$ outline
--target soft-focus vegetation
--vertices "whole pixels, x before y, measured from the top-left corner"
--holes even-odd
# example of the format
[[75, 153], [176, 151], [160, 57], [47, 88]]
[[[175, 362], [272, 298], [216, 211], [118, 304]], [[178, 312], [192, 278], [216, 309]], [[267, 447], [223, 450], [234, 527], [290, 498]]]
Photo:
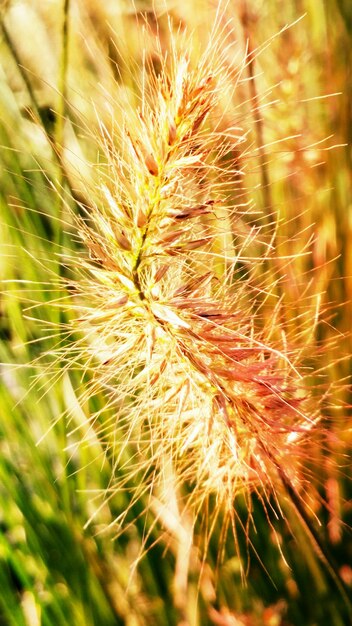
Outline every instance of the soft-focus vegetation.
[[[125, 446], [119, 464], [104, 445], [120, 431], [104, 430], [102, 409], [108, 404], [109, 391], [95, 387], [95, 396], [90, 396], [91, 372], [78, 361], [67, 372], [65, 356], [79, 335], [65, 333], [77, 311], [54, 305], [71, 297], [70, 286], [79, 277], [81, 257], [86, 258], [74, 218], [99, 201], [94, 190], [99, 181], [98, 168], [107, 158], [98, 139], [104, 126], [112, 134], [122, 123], [123, 113], [140, 105], [143, 60], [150, 57], [155, 73], [160, 60], [153, 48], [156, 33], [164, 52], [170, 44], [166, 5], [174, 23], [194, 34], [189, 63], [196, 62], [198, 50], [206, 47], [217, 3], [205, 1], [158, 3], [124, 0], [6, 0], [1, 3], [0, 60], [1, 205], [0, 400], [0, 624], [18, 626], [152, 625], [339, 626], [350, 623], [346, 597], [352, 590], [351, 493], [350, 469], [351, 421], [352, 215], [351, 175], [352, 105], [352, 16], [349, 0], [246, 0], [230, 2], [224, 11], [240, 60], [256, 51], [253, 63], [247, 63], [232, 100], [220, 102], [225, 126], [240, 126], [248, 135], [248, 155], [238, 154], [239, 169], [244, 162], [246, 171], [233, 192], [257, 209], [236, 222], [240, 240], [248, 240], [247, 252], [253, 264], [263, 256], [260, 266], [278, 287], [274, 298], [282, 298], [287, 319], [278, 321], [302, 347], [302, 367], [315, 369], [309, 380], [316, 403], [323, 397], [321, 422], [302, 451], [302, 496], [313, 538], [288, 492], [278, 487], [279, 507], [273, 494], [263, 508], [260, 488], [250, 502], [246, 496], [236, 499], [237, 535], [226, 531], [226, 516], [219, 510], [216, 495], [210, 494], [204, 516], [199, 516], [194, 528], [194, 546], [189, 546], [193, 522], [188, 513], [175, 515], [176, 490], [169, 489], [170, 511], [142, 488], [152, 482], [148, 472], [123, 473], [132, 464]], [[277, 256], [273, 258], [248, 234], [259, 225], [270, 233], [277, 214]], [[273, 303], [264, 298], [260, 311], [262, 327], [273, 326]], [[312, 325], [317, 294], [321, 294], [321, 322]], [[304, 15], [302, 20], [280, 34], [283, 27]], [[203, 557], [209, 526], [212, 532]], [[237, 279], [248, 273], [244, 264]], [[114, 420], [114, 404], [107, 419]], [[314, 532], [324, 552], [315, 544]], [[124, 528], [114, 522], [122, 518]]]

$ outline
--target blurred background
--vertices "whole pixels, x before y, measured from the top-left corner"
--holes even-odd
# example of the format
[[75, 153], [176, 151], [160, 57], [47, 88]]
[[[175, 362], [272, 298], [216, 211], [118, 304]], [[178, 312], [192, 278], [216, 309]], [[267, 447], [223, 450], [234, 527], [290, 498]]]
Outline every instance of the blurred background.
[[[144, 51], [153, 56], [152, 41], [143, 31], [144, 24], [160, 37], [164, 50], [168, 45], [167, 11], [177, 25], [193, 30], [195, 45], [205, 46], [218, 4], [213, 1], [81, 0], [2, 0], [0, 40], [0, 233], [0, 298], [0, 626], [113, 626], [214, 625], [225, 626], [342, 626], [349, 621], [346, 604], [296, 518], [284, 504], [284, 519], [269, 519], [254, 497], [250, 543], [240, 535], [238, 551], [231, 536], [225, 541], [220, 561], [218, 547], [223, 538], [220, 518], [203, 563], [196, 552], [181, 602], [176, 567], [176, 540], [170, 529], [154, 526], [152, 513], [143, 516], [143, 500], [131, 510], [126, 531], [119, 536], [112, 521], [130, 504], [128, 487], [102, 503], [101, 495], [109, 486], [111, 468], [98, 439], [91, 435], [89, 445], [78, 446], [80, 433], [87, 428], [87, 413], [104, 405], [104, 396], [94, 398], [95, 407], [80, 406], [74, 389], [89, 382], [77, 372], [62, 375], [38, 370], [36, 362], [42, 352], [50, 352], [58, 340], [58, 324], [65, 320], [49, 302], [63, 295], [58, 283], [62, 257], [80, 249], [69, 234], [77, 201], [85, 202], [94, 183], [99, 123], [119, 123], [123, 109], [137, 106]], [[278, 212], [283, 225], [281, 254], [294, 256], [301, 249], [303, 232], [311, 253], [291, 265], [285, 298], [292, 302], [292, 325], [296, 318], [297, 285], [314, 268], [314, 284], [307, 285], [306, 296], [323, 292], [323, 319], [315, 339], [325, 383], [332, 389], [323, 415], [328, 435], [308, 462], [319, 468], [309, 506], [321, 522], [320, 537], [334, 557], [339, 575], [352, 592], [351, 489], [349, 456], [351, 449], [351, 405], [352, 234], [351, 153], [352, 131], [352, 5], [349, 0], [232, 0], [224, 5], [224, 21], [228, 18], [241, 55], [258, 50], [231, 104], [226, 103], [226, 115], [249, 132], [257, 151], [245, 182], [250, 197], [263, 210]], [[247, 519], [246, 506], [239, 501], [239, 518]], [[246, 581], [242, 581], [240, 559], [246, 564]], [[263, 104], [259, 114], [252, 101]], [[298, 22], [280, 34], [286, 24]], [[69, 411], [70, 421], [59, 417]], [[99, 508], [91, 524], [85, 524]]]

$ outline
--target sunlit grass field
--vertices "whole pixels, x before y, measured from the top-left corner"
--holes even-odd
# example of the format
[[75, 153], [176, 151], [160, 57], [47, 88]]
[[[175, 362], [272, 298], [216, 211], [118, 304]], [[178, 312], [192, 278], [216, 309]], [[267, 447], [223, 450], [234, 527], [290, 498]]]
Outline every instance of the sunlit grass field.
[[[352, 622], [347, 596], [352, 595], [351, 487], [350, 472], [351, 433], [352, 207], [351, 183], [352, 95], [352, 11], [349, 0], [247, 0], [225, 3], [200, 0], [186, 3], [119, 0], [6, 0], [1, 3], [0, 62], [1, 203], [0, 406], [0, 625], [27, 626], [167, 626], [343, 626]], [[123, 443], [124, 430], [114, 425], [116, 405], [108, 400], [113, 371], [105, 387], [97, 385], [91, 371], [100, 361], [86, 368], [79, 354], [68, 366], [73, 343], [83, 341], [76, 323], [78, 307], [67, 306], [88, 253], [77, 231], [77, 218], [102, 200], [96, 189], [109, 156], [104, 152], [103, 129], [108, 129], [117, 152], [121, 149], [118, 138], [127, 113], [141, 107], [145, 76], [161, 71], [155, 40], [170, 57], [171, 33], [186, 28], [189, 34], [189, 64], [196, 66], [200, 51], [207, 47], [216, 14], [224, 26], [224, 58], [243, 67], [231, 100], [219, 100], [223, 127], [241, 128], [246, 137], [246, 153], [236, 146], [230, 156], [244, 174], [231, 189], [234, 204], [252, 207], [235, 221], [239, 240], [246, 242], [246, 259], [240, 262], [235, 278], [241, 286], [249, 274], [257, 288], [258, 323], [279, 344], [285, 334], [297, 344], [313, 408], [321, 413], [300, 458], [304, 483], [292, 494], [280, 484], [266, 497], [259, 485], [250, 498], [245, 489], [235, 498], [234, 530], [215, 490], [193, 520], [183, 501], [192, 502], [192, 481], [169, 483], [163, 494], [151, 493], [154, 473], [145, 464], [131, 470], [138, 455], [133, 440]], [[218, 236], [214, 253], [216, 280], [221, 281], [224, 241]], [[108, 351], [99, 334], [89, 341]], [[276, 238], [273, 256], [268, 253], [268, 240]], [[155, 177], [154, 162], [149, 161], [149, 175]], [[134, 404], [126, 393], [124, 407]], [[274, 285], [268, 296], [263, 286]]]

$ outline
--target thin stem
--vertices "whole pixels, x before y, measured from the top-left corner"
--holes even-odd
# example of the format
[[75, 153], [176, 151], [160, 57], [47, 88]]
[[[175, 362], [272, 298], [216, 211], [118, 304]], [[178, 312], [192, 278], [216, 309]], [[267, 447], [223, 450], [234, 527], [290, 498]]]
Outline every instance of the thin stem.
[[[59, 163], [57, 186], [58, 189], [56, 211], [56, 224], [55, 243], [57, 244], [59, 253], [63, 245], [63, 234], [62, 223], [64, 204], [63, 191], [66, 185], [67, 176], [62, 165], [63, 160], [64, 136], [64, 129], [67, 105], [66, 107], [68, 56], [69, 20], [69, 10], [70, 0], [64, 0], [63, 9], [63, 16], [61, 36], [61, 53], [59, 63], [58, 88], [59, 97], [54, 136], [54, 141]], [[61, 451], [64, 473], [62, 485], [63, 489], [63, 497], [66, 511], [70, 512], [70, 504], [71, 500], [70, 491], [68, 480], [68, 470], [67, 466], [69, 459], [66, 449], [67, 445], [67, 431], [64, 417], [58, 422], [59, 430], [59, 436], [61, 440]], [[62, 309], [58, 308], [58, 333], [61, 334], [62, 326], [64, 322]], [[58, 256], [57, 273], [60, 280], [63, 272], [61, 260]], [[61, 407], [63, 413], [65, 409], [64, 404], [60, 394], [59, 400]]]
[[[55, 130], [55, 145], [59, 158], [59, 170], [58, 187], [60, 191], [66, 183], [66, 178], [62, 165], [62, 155], [64, 144], [64, 128], [66, 113], [67, 78], [68, 60], [69, 23], [69, 12], [70, 0], [64, 0], [63, 11], [62, 35], [61, 39], [62, 43], [59, 67], [58, 86], [59, 97], [57, 111]], [[57, 219], [56, 242], [60, 247], [62, 244], [62, 235], [61, 220], [64, 203], [62, 193], [58, 193], [57, 200]]]
[[250, 95], [253, 106], [251, 107], [256, 133], [257, 146], [261, 173], [261, 184], [264, 202], [267, 217], [266, 221], [269, 222], [271, 211], [272, 213], [272, 201], [270, 187], [270, 179], [267, 164], [267, 156], [264, 147], [264, 126], [257, 103], [258, 101], [258, 95], [255, 77], [255, 57], [253, 48], [251, 35], [248, 26], [249, 17], [247, 7], [245, 5], [242, 13], [242, 21], [245, 39], [247, 43], [247, 66], [248, 70]]

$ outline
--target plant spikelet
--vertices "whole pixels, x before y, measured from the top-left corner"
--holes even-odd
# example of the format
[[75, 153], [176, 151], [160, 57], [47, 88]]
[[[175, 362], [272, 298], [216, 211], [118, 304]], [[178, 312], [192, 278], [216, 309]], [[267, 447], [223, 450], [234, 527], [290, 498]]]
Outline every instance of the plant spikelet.
[[[267, 271], [271, 261], [277, 257], [274, 216], [255, 222], [250, 203], [244, 193], [246, 178], [247, 134], [223, 114], [223, 102], [233, 100], [244, 64], [229, 64], [229, 43], [220, 28], [196, 63], [190, 59], [191, 39], [181, 34], [173, 35], [168, 55], [159, 50], [157, 71], [146, 61], [139, 110], [125, 112], [124, 123], [112, 132], [100, 123], [101, 143], [106, 162], [100, 167], [100, 182], [76, 227], [87, 251], [80, 260], [80, 278], [70, 281], [73, 307], [80, 312], [71, 327], [81, 338], [69, 346], [68, 361], [83, 363], [91, 379], [83, 400], [104, 391], [107, 409], [91, 416], [91, 425], [112, 457], [115, 474], [111, 482], [112, 491], [126, 485], [134, 488], [133, 502], [145, 492], [161, 499], [168, 466], [183, 497], [183, 506], [197, 514], [212, 495], [219, 506], [234, 519], [234, 500], [238, 494], [249, 495], [253, 489], [269, 498], [284, 486], [299, 494], [302, 445], [319, 418], [319, 411], [309, 396], [299, 364], [304, 333], [293, 336], [292, 324], [286, 328], [280, 274]], [[253, 250], [261, 250], [256, 259]]]

